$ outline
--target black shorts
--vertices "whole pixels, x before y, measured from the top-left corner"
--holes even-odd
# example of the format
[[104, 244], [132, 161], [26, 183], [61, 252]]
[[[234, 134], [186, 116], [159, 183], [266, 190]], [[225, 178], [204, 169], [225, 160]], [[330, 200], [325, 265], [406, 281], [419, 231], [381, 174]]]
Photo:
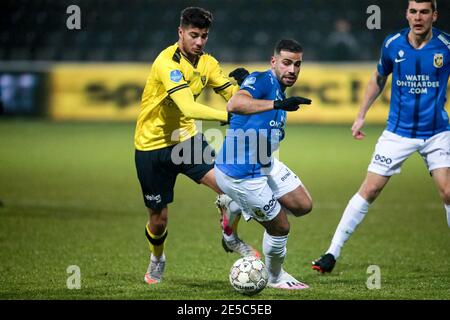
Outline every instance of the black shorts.
[[184, 174], [198, 183], [205, 175], [209, 171], [214, 168], [214, 160], [215, 154], [213, 149], [207, 142], [202, 133], [198, 134], [190, 139], [170, 147], [149, 151], [135, 151], [135, 161], [138, 178], [140, 183], [146, 207], [156, 210], [162, 209], [169, 203], [173, 202], [174, 191], [174, 187], [177, 175], [180, 173]]

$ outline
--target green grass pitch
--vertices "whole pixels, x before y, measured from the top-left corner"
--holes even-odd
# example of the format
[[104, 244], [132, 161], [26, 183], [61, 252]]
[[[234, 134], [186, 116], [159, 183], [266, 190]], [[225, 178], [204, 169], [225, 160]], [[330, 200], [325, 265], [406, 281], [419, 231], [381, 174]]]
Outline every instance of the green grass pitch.
[[[133, 140], [134, 124], [122, 123], [61, 123], [9, 120], [0, 123], [0, 299], [250, 299], [234, 292], [228, 281], [229, 268], [238, 257], [224, 252], [220, 244], [219, 216], [214, 206], [215, 194], [206, 187], [197, 185], [185, 177], [179, 176], [175, 191], [175, 201], [169, 208], [169, 234], [166, 249], [167, 262], [164, 282], [151, 288], [142, 281], [148, 262], [148, 250], [144, 230], [147, 217], [135, 172]], [[292, 218], [285, 269], [309, 285], [312, 289], [295, 292], [266, 289], [252, 299], [450, 299], [450, 231], [447, 225], [443, 205], [420, 157], [416, 154], [405, 163], [402, 174], [394, 177], [370, 210], [365, 220], [347, 243], [333, 273], [322, 275], [310, 269], [311, 262], [326, 250], [345, 206], [362, 181], [377, 138], [384, 128], [380, 126], [370, 126], [366, 128], [367, 138], [361, 142], [352, 139], [349, 126], [289, 125], [280, 153], [281, 160], [297, 173], [312, 194], [314, 205], [313, 212], [303, 218]], [[240, 236], [261, 250], [263, 228], [254, 221], [240, 224]], [[370, 290], [365, 286], [370, 274], [366, 272], [370, 265], [378, 265], [381, 271], [381, 288]], [[81, 272], [81, 289], [69, 290], [66, 285], [70, 265], [78, 265]]]

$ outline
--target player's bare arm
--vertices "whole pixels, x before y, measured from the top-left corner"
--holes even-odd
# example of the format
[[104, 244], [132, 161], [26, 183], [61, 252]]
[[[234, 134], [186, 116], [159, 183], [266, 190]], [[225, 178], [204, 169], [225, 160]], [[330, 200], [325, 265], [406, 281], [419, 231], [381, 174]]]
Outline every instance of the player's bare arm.
[[387, 76], [383, 76], [378, 73], [378, 71], [375, 71], [372, 76], [367, 86], [363, 101], [358, 114], [351, 128], [353, 137], [356, 139], [360, 140], [365, 137], [365, 133], [360, 130], [364, 125], [366, 115], [368, 111], [374, 102], [382, 92], [385, 86], [387, 80]]
[[227, 105], [227, 111], [238, 114], [253, 114], [275, 109], [274, 108], [274, 101], [270, 100], [266, 100], [254, 99], [248, 91], [244, 90], [239, 90], [229, 101]]

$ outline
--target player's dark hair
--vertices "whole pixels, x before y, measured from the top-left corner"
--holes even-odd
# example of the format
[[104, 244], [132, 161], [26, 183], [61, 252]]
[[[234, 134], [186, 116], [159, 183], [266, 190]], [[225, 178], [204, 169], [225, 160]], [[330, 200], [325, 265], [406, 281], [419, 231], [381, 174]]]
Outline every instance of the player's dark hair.
[[212, 23], [213, 19], [212, 13], [202, 8], [198, 7], [186, 7], [181, 13], [180, 22], [180, 26], [184, 28], [191, 26], [202, 29], [206, 28], [208, 29]]
[[432, 9], [433, 12], [437, 10], [437, 0], [408, 0], [408, 2], [425, 3], [431, 3]]
[[276, 45], [274, 52], [276, 54], [280, 54], [281, 51], [286, 51], [295, 53], [299, 53], [303, 52], [303, 49], [301, 45], [296, 41], [292, 39], [281, 39]]

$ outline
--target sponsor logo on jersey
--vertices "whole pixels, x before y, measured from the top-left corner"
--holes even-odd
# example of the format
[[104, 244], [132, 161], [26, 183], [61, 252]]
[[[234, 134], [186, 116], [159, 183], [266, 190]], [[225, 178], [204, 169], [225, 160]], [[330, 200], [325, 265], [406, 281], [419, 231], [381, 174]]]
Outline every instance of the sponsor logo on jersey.
[[178, 83], [183, 77], [183, 76], [180, 70], [174, 70], [170, 72], [170, 77], [171, 81], [176, 82], [174, 83]]
[[281, 177], [281, 181], [285, 182], [284, 181], [291, 175], [291, 173], [288, 169], [287, 171], [286, 169], [287, 173]]
[[272, 212], [275, 207], [276, 202], [276, 198], [275, 200], [274, 195], [272, 195], [272, 199], [270, 200], [268, 204], [264, 205], [263, 210], [268, 214]]
[[282, 121], [271, 120], [269, 123], [270, 127], [281, 128], [285, 127], [284, 126], [284, 122]]
[[392, 163], [392, 159], [378, 154], [376, 154], [374, 158], [376, 162], [383, 163], [387, 163], [385, 164], [390, 165]]
[[411, 94], [428, 94], [428, 88], [439, 88], [439, 81], [432, 81], [433, 79], [428, 75], [424, 74], [420, 74], [410, 75], [406, 74], [402, 80], [396, 80], [396, 85], [400, 87], [406, 87], [410, 89], [407, 91]]
[[146, 200], [151, 201], [155, 201], [156, 203], [160, 203], [161, 201], [161, 196], [160, 194], [156, 195], [150, 195], [146, 194], [145, 197]]
[[434, 67], [439, 68], [441, 68], [443, 65], [443, 54], [434, 54], [433, 63]]
[[265, 217], [265, 213], [259, 208], [255, 208], [254, 210], [253, 208], [253, 213], [258, 217], [263, 218]]
[[396, 59], [395, 58], [395, 63], [399, 63], [406, 60], [406, 58], [403, 58], [405, 53], [403, 50], [400, 50], [398, 53], [398, 55]]
[[[256, 81], [256, 77], [247, 77], [244, 82], [243, 81], [242, 87], [249, 86], [253, 85]], [[251, 88], [253, 88], [252, 86]]]

